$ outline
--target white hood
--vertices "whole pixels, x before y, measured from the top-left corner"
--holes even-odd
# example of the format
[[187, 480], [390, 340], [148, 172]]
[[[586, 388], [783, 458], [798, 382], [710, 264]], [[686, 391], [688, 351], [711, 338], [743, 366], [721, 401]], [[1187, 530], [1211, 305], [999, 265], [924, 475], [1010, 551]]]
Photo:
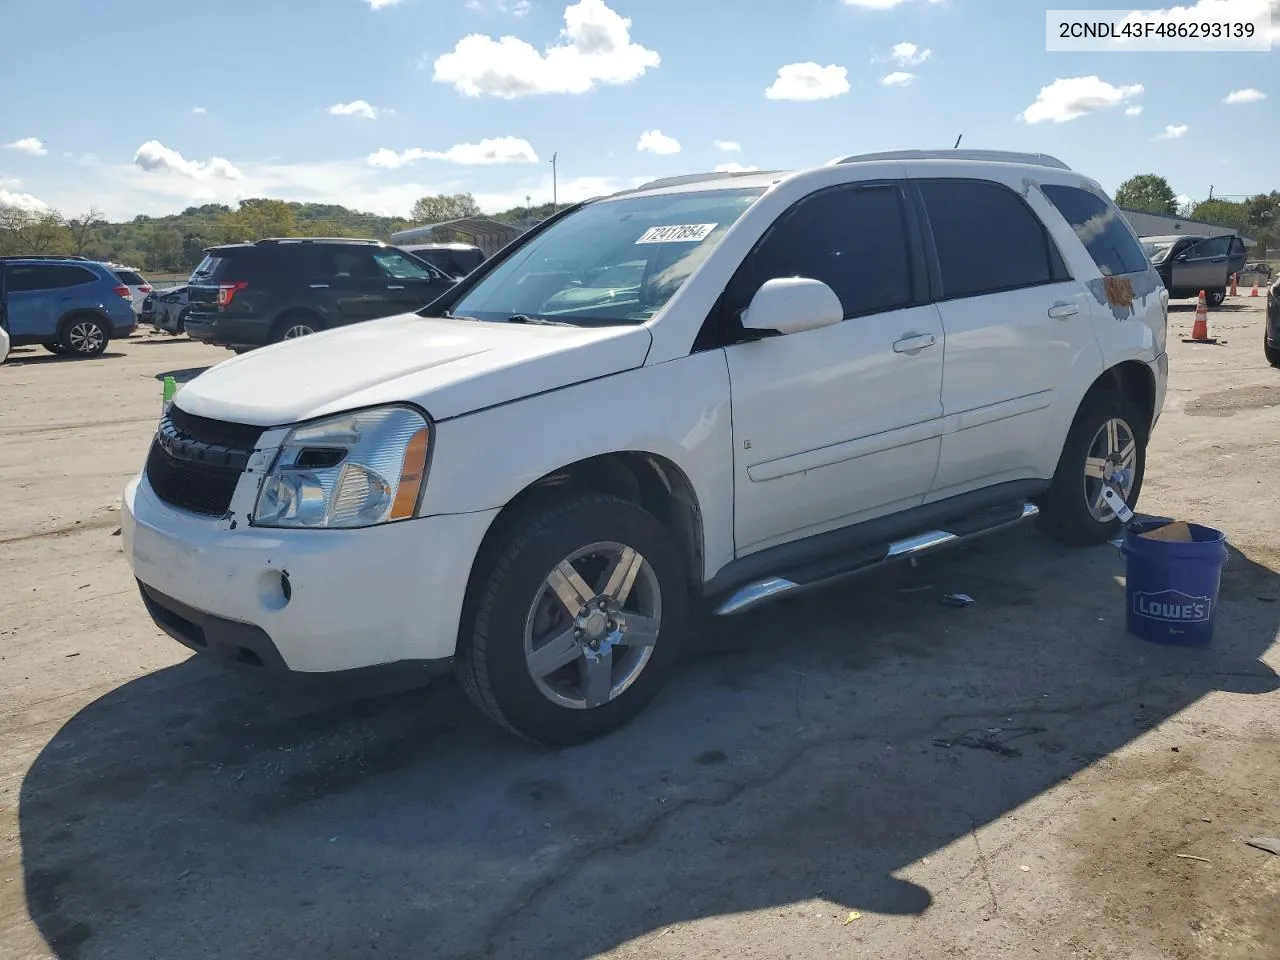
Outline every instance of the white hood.
[[441, 420], [512, 400], [643, 366], [651, 343], [650, 331], [641, 326], [585, 328], [484, 322], [406, 315], [347, 326], [253, 351], [218, 364], [179, 389], [175, 402], [182, 410], [198, 416], [264, 426], [282, 425], [360, 407], [407, 400], [421, 405], [434, 419]]

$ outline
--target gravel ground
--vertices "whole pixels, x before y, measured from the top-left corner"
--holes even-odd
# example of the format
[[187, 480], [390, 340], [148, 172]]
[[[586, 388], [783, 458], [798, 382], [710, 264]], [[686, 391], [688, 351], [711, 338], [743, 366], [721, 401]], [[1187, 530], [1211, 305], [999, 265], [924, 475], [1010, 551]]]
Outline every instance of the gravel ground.
[[[1193, 307], [1179, 303], [1172, 317], [1170, 395], [1151, 449], [1143, 509], [1223, 527], [1232, 542], [1214, 646], [1188, 651], [1146, 645], [1123, 633], [1123, 564], [1112, 547], [1067, 553], [1028, 528], [737, 620], [695, 624], [696, 648], [678, 678], [639, 721], [610, 739], [565, 751], [530, 750], [484, 723], [449, 681], [425, 688], [322, 679], [275, 681], [193, 660], [148, 621], [120, 551], [118, 495], [143, 458], [159, 409], [161, 376], [189, 377], [228, 354], [184, 340], [140, 334], [90, 362], [19, 350], [0, 375], [0, 763], [0, 956], [7, 958], [551, 958], [815, 958], [1257, 958], [1273, 956], [1280, 937], [1280, 859], [1242, 841], [1280, 833], [1280, 651], [1280, 524], [1273, 493], [1280, 466], [1280, 375], [1261, 358], [1261, 301], [1242, 297], [1210, 315], [1219, 346], [1183, 345]], [[952, 590], [977, 598], [967, 610], [938, 604]]]

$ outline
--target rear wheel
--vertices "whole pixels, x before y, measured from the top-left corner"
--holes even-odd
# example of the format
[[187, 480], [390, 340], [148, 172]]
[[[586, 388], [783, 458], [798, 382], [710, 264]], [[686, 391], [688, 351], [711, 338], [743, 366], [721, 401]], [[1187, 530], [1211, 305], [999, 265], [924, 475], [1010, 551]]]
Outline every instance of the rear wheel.
[[189, 312], [189, 308], [183, 308], [178, 315], [172, 331], [176, 335], [182, 335], [185, 331], [185, 323]]
[[311, 335], [322, 330], [324, 326], [314, 314], [300, 312], [285, 315], [276, 324], [273, 330], [272, 342], [279, 342]]
[[106, 330], [99, 318], [88, 314], [69, 318], [64, 324], [60, 344], [66, 353], [79, 357], [90, 357], [100, 355], [106, 348], [109, 338]]
[[589, 493], [554, 505], [531, 508], [508, 519], [477, 562], [459, 641], [456, 671], [467, 694], [490, 718], [530, 741], [558, 745], [582, 742], [605, 734], [629, 722], [655, 697], [677, 659], [686, 615], [688, 586], [683, 558], [660, 521], [634, 503], [610, 496]]
[[1117, 536], [1121, 524], [1101, 495], [1109, 485], [1133, 510], [1140, 494], [1145, 468], [1145, 453], [1148, 429], [1146, 419], [1131, 400], [1117, 391], [1098, 391], [1086, 398], [1067, 437], [1051, 487], [1040, 503], [1040, 524], [1049, 535], [1067, 545], [1084, 546], [1099, 544]]
[[1266, 339], [1264, 330], [1264, 354], [1269, 364], [1280, 369], [1280, 348], [1271, 346]]

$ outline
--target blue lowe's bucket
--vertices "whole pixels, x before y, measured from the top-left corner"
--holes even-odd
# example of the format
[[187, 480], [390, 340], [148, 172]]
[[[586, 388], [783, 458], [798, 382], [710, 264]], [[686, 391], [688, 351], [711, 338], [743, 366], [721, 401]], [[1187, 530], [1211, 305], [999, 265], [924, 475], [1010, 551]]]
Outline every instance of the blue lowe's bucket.
[[1173, 542], [1145, 538], [1139, 535], [1166, 525], [1169, 521], [1160, 519], [1134, 522], [1126, 533], [1121, 550], [1126, 559], [1126, 623], [1128, 631], [1141, 639], [1162, 644], [1188, 646], [1207, 645], [1212, 639], [1222, 572], [1228, 558], [1225, 533], [1213, 528], [1194, 524], [1187, 524], [1194, 542]]

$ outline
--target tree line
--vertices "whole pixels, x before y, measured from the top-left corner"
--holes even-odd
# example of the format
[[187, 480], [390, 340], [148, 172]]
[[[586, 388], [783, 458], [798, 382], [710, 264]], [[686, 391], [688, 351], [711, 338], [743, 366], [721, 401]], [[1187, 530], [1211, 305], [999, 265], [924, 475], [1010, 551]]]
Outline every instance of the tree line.
[[1233, 229], [1257, 242], [1256, 254], [1259, 258], [1267, 251], [1280, 251], [1280, 191], [1254, 195], [1241, 200], [1210, 199], [1179, 205], [1177, 197], [1167, 180], [1158, 174], [1147, 173], [1132, 177], [1121, 184], [1115, 195], [1116, 204], [1123, 208], [1165, 215], [1175, 215]]
[[[208, 246], [271, 237], [329, 236], [389, 240], [391, 234], [411, 226], [481, 215], [479, 207], [471, 193], [422, 197], [406, 217], [386, 217], [331, 204], [302, 203], [260, 198], [242, 200], [235, 208], [221, 203], [190, 207], [178, 214], [161, 217], [138, 216], [129, 222], [109, 223], [96, 207], [70, 218], [55, 210], [34, 211], [0, 206], [0, 255], [47, 254], [74, 255], [118, 263], [154, 272], [188, 272], [198, 264]], [[517, 207], [490, 216], [504, 222], [542, 219], [551, 214], [551, 204], [538, 207]]]

